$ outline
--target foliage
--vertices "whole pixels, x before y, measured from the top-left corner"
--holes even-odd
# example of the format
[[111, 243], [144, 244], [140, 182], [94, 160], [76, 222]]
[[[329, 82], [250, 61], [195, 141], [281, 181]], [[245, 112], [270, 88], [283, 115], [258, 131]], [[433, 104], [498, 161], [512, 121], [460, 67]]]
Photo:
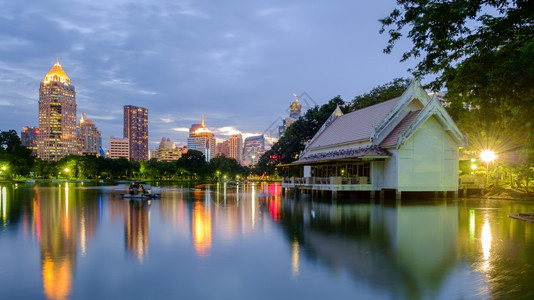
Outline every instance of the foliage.
[[[391, 53], [397, 41], [408, 31], [407, 36], [413, 43], [413, 47], [402, 55], [402, 62], [411, 59], [420, 59], [414, 72], [417, 75], [434, 74], [454, 68], [456, 63], [467, 58], [482, 56], [486, 53], [495, 54], [505, 59], [514, 49], [520, 48], [533, 39], [534, 5], [532, 1], [524, 0], [492, 0], [488, 1], [474, 0], [445, 1], [439, 0], [397, 0], [398, 6], [385, 18], [380, 20], [382, 27], [379, 33], [384, 33], [388, 27], [389, 42], [384, 52]], [[438, 88], [445, 82], [445, 78], [440, 76], [434, 83], [434, 88]], [[518, 73], [514, 76], [522, 77]]]
[[204, 154], [202, 152], [195, 150], [189, 150], [183, 154], [181, 158], [177, 160], [176, 164], [177, 168], [188, 175], [191, 180], [198, 177], [203, 179], [207, 175], [208, 171], [207, 164]]
[[350, 109], [340, 97], [341, 96], [337, 96], [320, 107], [317, 105], [307, 110], [304, 116], [302, 116], [287, 128], [285, 133], [280, 137], [279, 141], [272, 146], [271, 149], [262, 155], [253, 171], [258, 175], [269, 174], [274, 174], [277, 165], [290, 163], [297, 159], [300, 152], [304, 149], [306, 142], [310, 141], [323, 124], [338, 106], [341, 108], [344, 113], [348, 113]]
[[22, 145], [20, 139], [15, 130], [9, 130], [0, 132], [0, 165], [6, 165], [7, 171], [3, 171], [9, 174], [28, 175], [34, 163], [34, 159], [32, 156], [32, 151]]
[[378, 86], [374, 88], [369, 92], [355, 97], [352, 102], [352, 110], [356, 110], [360, 109], [382, 102], [401, 96], [403, 92], [407, 89], [411, 81], [406, 78], [396, 78], [388, 83]]
[[398, 6], [387, 17], [381, 20], [383, 34], [388, 28], [389, 42], [384, 51], [388, 54], [405, 33], [413, 44], [412, 48], [403, 54], [402, 61], [414, 59], [418, 62], [413, 74], [419, 75], [436, 74], [436, 79], [429, 85], [436, 90], [442, 87], [447, 87], [447, 99], [450, 103], [449, 111], [461, 130], [468, 135], [473, 154], [488, 148], [497, 151], [499, 156], [508, 158], [503, 163], [507, 164], [508, 169], [522, 169], [513, 172], [526, 173], [534, 163], [534, 84], [534, 2], [522, 0], [498, 1], [462, 0], [456, 1], [425, 0], [398, 0]]

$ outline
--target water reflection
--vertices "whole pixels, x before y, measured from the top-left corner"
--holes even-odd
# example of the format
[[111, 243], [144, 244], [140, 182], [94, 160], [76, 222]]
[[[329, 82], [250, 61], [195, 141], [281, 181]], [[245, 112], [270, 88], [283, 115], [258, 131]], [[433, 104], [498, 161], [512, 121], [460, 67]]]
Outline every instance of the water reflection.
[[[34, 268], [39, 279], [39, 293], [49, 299], [66, 299], [76, 295], [92, 296], [91, 285], [103, 270], [115, 270], [114, 289], [129, 287], [131, 278], [150, 278], [153, 273], [162, 271], [170, 278], [188, 278], [188, 284], [195, 286], [202, 284], [194, 278], [215, 282], [225, 273], [248, 296], [257, 295], [257, 288], [245, 289], [246, 283], [274, 281], [295, 298], [303, 294], [303, 289], [317, 291], [321, 286], [335, 284], [347, 294], [333, 296], [346, 297], [357, 288], [365, 287], [371, 298], [427, 299], [489, 298], [534, 298], [531, 283], [534, 279], [534, 239], [531, 224], [507, 218], [510, 213], [534, 210], [534, 202], [506, 201], [477, 199], [408, 201], [379, 203], [357, 201], [332, 203], [304, 197], [298, 200], [282, 196], [279, 184], [209, 185], [192, 188], [170, 187], [162, 190], [162, 200], [132, 201], [122, 199], [112, 190], [98, 188], [90, 189], [71, 184], [21, 188], [11, 185], [0, 185], [0, 247], [13, 236], [36, 241], [34, 252], [39, 263]], [[198, 298], [198, 290], [182, 287], [185, 298]], [[173, 285], [152, 282], [164, 291], [177, 291]], [[0, 256], [0, 267], [20, 264]], [[9, 272], [0, 272], [0, 283], [14, 275]], [[120, 255], [112, 256], [116, 247]], [[13, 292], [6, 298], [16, 298]], [[167, 269], [166, 264], [177, 264]], [[135, 291], [146, 291], [136, 286]], [[16, 281], [25, 282], [23, 276]]]
[[98, 223], [98, 202], [89, 200], [92, 199], [85, 194], [80, 198], [78, 191], [72, 191], [67, 183], [57, 188], [42, 188], [36, 191], [32, 200], [32, 217], [25, 216], [25, 220], [32, 219], [31, 235], [38, 240], [40, 248], [43, 291], [48, 299], [67, 299], [72, 290], [73, 274], [76, 262], [77, 249], [79, 241], [83, 255], [87, 247], [87, 241], [91, 239]]
[[211, 209], [208, 203], [195, 201], [193, 204], [193, 216], [192, 220], [193, 226], [193, 236], [194, 246], [198, 256], [203, 257], [209, 255], [209, 250], [211, 249], [212, 241], [212, 230]]
[[151, 203], [151, 200], [132, 200], [128, 201], [125, 201], [125, 218], [124, 216], [125, 243], [126, 249], [132, 254], [142, 263], [146, 255], [148, 255], [149, 243], [149, 212], [148, 207]]

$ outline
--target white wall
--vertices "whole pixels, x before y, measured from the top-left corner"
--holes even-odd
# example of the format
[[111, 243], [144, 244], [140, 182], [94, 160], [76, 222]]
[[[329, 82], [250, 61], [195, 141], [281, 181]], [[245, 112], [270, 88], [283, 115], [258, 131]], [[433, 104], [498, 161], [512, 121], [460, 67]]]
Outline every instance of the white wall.
[[458, 189], [458, 147], [449, 135], [444, 131], [439, 123], [434, 117], [430, 117], [425, 123], [420, 126], [417, 130], [401, 147], [398, 151], [398, 191], [453, 191]]

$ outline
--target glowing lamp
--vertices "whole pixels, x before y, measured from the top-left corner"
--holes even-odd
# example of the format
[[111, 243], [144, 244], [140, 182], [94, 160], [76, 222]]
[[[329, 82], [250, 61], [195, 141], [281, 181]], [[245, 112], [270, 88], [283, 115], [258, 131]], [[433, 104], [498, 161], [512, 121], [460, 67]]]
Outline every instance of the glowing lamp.
[[497, 157], [497, 156], [493, 151], [489, 150], [485, 150], [481, 152], [480, 156], [483, 161], [487, 163], [494, 161]]

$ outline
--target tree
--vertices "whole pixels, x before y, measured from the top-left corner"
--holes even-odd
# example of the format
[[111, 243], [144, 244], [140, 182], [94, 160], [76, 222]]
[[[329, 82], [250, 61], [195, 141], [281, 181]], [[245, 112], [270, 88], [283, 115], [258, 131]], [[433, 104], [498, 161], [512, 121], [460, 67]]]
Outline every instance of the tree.
[[188, 173], [191, 180], [196, 176], [202, 177], [201, 178], [205, 176], [207, 171], [207, 163], [204, 155], [202, 152], [195, 150], [189, 150], [183, 154], [181, 158], [176, 161], [177, 170], [182, 170]]
[[304, 150], [305, 143], [312, 139], [323, 124], [339, 105], [344, 113], [348, 112], [350, 109], [340, 97], [341, 96], [337, 96], [320, 107], [317, 105], [307, 110], [305, 114], [289, 126], [278, 142], [273, 145], [270, 150], [263, 154], [260, 158], [254, 170], [257, 175], [268, 174], [273, 174], [277, 165], [281, 164], [290, 163], [297, 159], [301, 151]]
[[352, 109], [355, 110], [361, 109], [366, 107], [398, 97], [406, 90], [409, 85], [411, 81], [406, 78], [396, 78], [388, 83], [378, 86], [374, 88], [369, 92], [355, 97], [352, 102]]
[[31, 150], [22, 145], [20, 139], [15, 130], [9, 130], [0, 132], [0, 164], [8, 164], [8, 173], [14, 175], [28, 175], [34, 163], [34, 158]]
[[521, 161], [525, 168], [534, 163], [534, 125], [532, 121], [534, 114], [534, 16], [534, 2], [525, 0], [492, 0], [488, 1], [472, 0], [444, 1], [440, 0], [397, 0], [398, 5], [386, 18], [379, 20], [382, 24], [381, 34], [386, 31], [390, 38], [387, 46], [383, 51], [390, 53], [398, 40], [405, 34], [413, 43], [412, 48], [403, 54], [402, 60], [415, 59], [417, 63], [413, 73], [419, 76], [436, 73], [436, 79], [429, 85], [434, 89], [447, 88], [446, 100], [450, 102], [449, 111], [463, 132], [468, 134], [471, 145], [476, 144], [482, 149], [492, 147], [503, 154], [511, 152], [527, 154], [527, 161]]
[[219, 155], [214, 158], [210, 160], [209, 165], [210, 173], [214, 174], [212, 173], [219, 171], [221, 176], [227, 176], [230, 178], [234, 178], [238, 174], [239, 170], [239, 164], [236, 159], [227, 157], [223, 155]]
[[[391, 53], [396, 43], [405, 34], [405, 29], [409, 29], [407, 36], [413, 43], [413, 47], [402, 55], [402, 62], [411, 59], [419, 59], [415, 70], [411, 70], [417, 75], [436, 74], [456, 67], [455, 64], [463, 60], [468, 64], [476, 63], [476, 57], [496, 55], [500, 57], [502, 61], [506, 61], [515, 55], [516, 51], [531, 44], [534, 36], [534, 2], [526, 0], [492, 0], [488, 1], [470, 0], [445, 1], [440, 0], [397, 0], [398, 6], [385, 18], [380, 20], [382, 27], [379, 33], [384, 33], [388, 27], [389, 42], [384, 52]], [[440, 88], [446, 80], [443, 73], [433, 84], [433, 88]], [[521, 74], [511, 75], [519, 79], [523, 78]]]

